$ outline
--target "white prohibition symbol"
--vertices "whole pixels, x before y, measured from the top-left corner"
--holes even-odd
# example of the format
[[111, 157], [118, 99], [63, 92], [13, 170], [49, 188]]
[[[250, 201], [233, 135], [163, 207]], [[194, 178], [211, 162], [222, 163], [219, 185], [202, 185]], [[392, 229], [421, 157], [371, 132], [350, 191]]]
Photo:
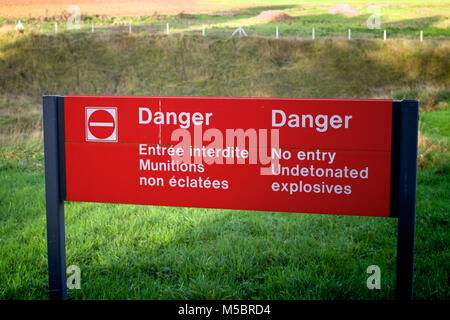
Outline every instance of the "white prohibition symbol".
[[118, 131], [117, 112], [117, 108], [113, 107], [86, 107], [85, 112], [86, 141], [99, 142], [118, 142]]

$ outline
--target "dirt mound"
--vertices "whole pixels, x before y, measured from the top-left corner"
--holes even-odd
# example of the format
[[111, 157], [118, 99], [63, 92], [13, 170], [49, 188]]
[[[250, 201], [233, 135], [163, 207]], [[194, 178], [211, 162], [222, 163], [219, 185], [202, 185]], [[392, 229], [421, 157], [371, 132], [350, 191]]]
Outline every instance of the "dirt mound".
[[361, 14], [361, 13], [359, 10], [352, 6], [348, 4], [344, 3], [345, 4], [337, 4], [329, 8], [328, 11], [333, 14], [342, 14], [350, 16], [353, 16]]
[[279, 21], [292, 19], [294, 18], [285, 13], [281, 10], [268, 10], [266, 11], [262, 11], [256, 18], [256, 19], [264, 21], [272, 22], [273, 21]]
[[192, 14], [188, 14], [183, 11], [182, 11], [177, 15], [178, 19], [196, 19], [196, 16]]

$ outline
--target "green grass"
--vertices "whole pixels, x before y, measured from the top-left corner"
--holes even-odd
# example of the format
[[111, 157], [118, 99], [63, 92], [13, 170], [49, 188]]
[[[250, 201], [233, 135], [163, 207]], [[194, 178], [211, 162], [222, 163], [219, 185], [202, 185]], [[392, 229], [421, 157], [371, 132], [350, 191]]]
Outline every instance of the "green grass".
[[447, 141], [450, 136], [450, 109], [445, 109], [443, 110], [439, 110], [435, 112], [424, 113], [421, 117], [422, 123], [423, 133], [427, 136], [434, 139], [443, 139]]
[[[70, 290], [70, 297], [77, 299], [358, 299], [394, 299], [396, 219], [318, 215], [273, 213], [85, 203], [67, 203], [65, 207], [67, 259], [68, 265], [75, 264], [81, 268], [82, 280], [81, 290]], [[42, 165], [42, 147], [38, 144], [10, 148], [2, 151], [0, 174], [0, 251], [0, 299], [45, 299], [47, 282], [44, 176]], [[447, 162], [447, 178], [438, 173], [440, 168], [421, 169], [418, 174], [417, 217], [415, 276], [416, 299], [446, 299], [450, 298], [447, 284], [449, 267], [448, 230], [449, 195], [450, 185]], [[366, 275], [365, 270], [371, 264], [379, 265], [382, 271], [382, 291], [369, 291], [365, 286]], [[428, 119], [430, 125], [440, 124]]]
[[[413, 41], [342, 41], [336, 40], [306, 41], [258, 39], [205, 39], [193, 36], [158, 37], [145, 34], [136, 35], [64, 33], [56, 36], [26, 32], [22, 34], [4, 33], [0, 37], [0, 299], [47, 299], [47, 269], [41, 102], [42, 94], [92, 94], [329, 97], [420, 99], [422, 108], [417, 199], [417, 226], [415, 272], [416, 299], [449, 299], [448, 274], [449, 266], [448, 228], [450, 165], [448, 145], [449, 90], [448, 43], [436, 41], [419, 45]], [[67, 203], [65, 207], [67, 264], [81, 267], [81, 290], [70, 290], [70, 297], [76, 299], [366, 299], [393, 299], [396, 255], [396, 219], [321, 215], [295, 214], [82, 203]], [[369, 291], [366, 286], [366, 268], [373, 263], [381, 267], [382, 290]]]

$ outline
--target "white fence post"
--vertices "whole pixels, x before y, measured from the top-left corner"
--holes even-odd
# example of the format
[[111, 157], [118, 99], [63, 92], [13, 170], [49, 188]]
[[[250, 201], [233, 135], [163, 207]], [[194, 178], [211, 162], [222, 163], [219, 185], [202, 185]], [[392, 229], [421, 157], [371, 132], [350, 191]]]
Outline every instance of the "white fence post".
[[279, 29], [277, 25], [276, 28], [276, 39], [279, 39]]
[[316, 29], [312, 28], [312, 40], [315, 40], [315, 30]]
[[231, 35], [231, 37], [233, 37], [237, 34], [242, 37], [243, 36], [248, 37], [247, 33], [245, 31], [242, 27], [241, 24], [236, 30], [235, 29]]
[[420, 40], [422, 43], [423, 39], [423, 31], [420, 31]]
[[18, 21], [15, 27], [14, 26], [14, 30], [18, 30], [20, 31], [24, 30], [24, 27], [22, 23], [21, 24], [21, 20], [18, 20]]
[[94, 30], [94, 24], [92, 21], [91, 26], [91, 31], [93, 34]]
[[348, 40], [351, 40], [351, 29], [348, 29]]
[[56, 21], [55, 23], [55, 33], [59, 32], [58, 31], [58, 25]]
[[169, 35], [169, 23], [167, 23], [166, 26], [166, 34]]
[[386, 41], [387, 36], [386, 31], [385, 29], [383, 35], [383, 40]]
[[206, 35], [205, 28], [205, 24], [203, 24], [202, 27], [202, 36], [205, 36]]
[[129, 32], [131, 35], [132, 31], [132, 25], [130, 21], [129, 23]]

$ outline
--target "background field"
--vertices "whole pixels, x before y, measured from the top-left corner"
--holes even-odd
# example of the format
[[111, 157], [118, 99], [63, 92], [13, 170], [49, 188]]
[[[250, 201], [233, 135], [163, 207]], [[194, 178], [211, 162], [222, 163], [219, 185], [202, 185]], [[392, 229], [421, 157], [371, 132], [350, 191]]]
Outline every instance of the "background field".
[[[20, 1], [0, 0], [0, 30], [11, 30], [20, 18], [26, 30], [54, 33], [56, 21], [59, 32], [67, 30], [67, 21], [73, 13], [67, 11], [68, 5], [76, 5], [81, 9], [80, 29], [70, 30], [72, 32], [91, 32], [92, 23], [96, 32], [128, 32], [130, 22], [134, 33], [166, 34], [166, 24], [170, 23], [170, 33], [201, 34], [204, 23], [207, 37], [229, 38], [232, 32], [239, 26], [243, 26], [249, 36], [258, 37], [275, 37], [275, 28], [279, 26], [279, 36], [300, 39], [310, 39], [314, 27], [316, 39], [327, 37], [347, 38], [348, 29], [351, 29], [353, 39], [383, 38], [383, 30], [387, 31], [388, 38], [403, 38], [418, 39], [421, 30], [425, 39], [449, 39], [450, 35], [449, 21], [450, 11], [450, 4], [445, 1], [371, 1], [370, 3], [362, 1], [345, 1], [361, 13], [357, 15], [333, 14], [329, 10], [337, 3], [333, 1], [248, 1], [244, 0], [228, 1], [219, 0], [213, 1], [194, 0], [182, 1], [167, 1], [119, 0], [99, 2], [83, 0], [72, 2], [67, 0], [41, 1], [18, 0]], [[263, 10], [282, 10], [293, 19], [278, 21], [266, 21], [256, 18]], [[374, 13], [369, 7], [376, 5], [379, 9], [381, 23], [379, 28], [371, 29], [367, 28], [367, 21]]]
[[[305, 20], [295, 20], [295, 29], [305, 21], [304, 32], [319, 21], [334, 39], [301, 40], [296, 35], [277, 40], [270, 36], [231, 39], [220, 35], [206, 37], [184, 30], [169, 36], [147, 31], [159, 16], [140, 17], [143, 23], [141, 32], [127, 33], [126, 27], [115, 22], [127, 17], [95, 16], [96, 12], [88, 13], [106, 28], [90, 34], [87, 14], [85, 30], [51, 33], [54, 20], [45, 20], [44, 16], [25, 17], [34, 27], [21, 33], [8, 30], [14, 19], [6, 17], [0, 37], [0, 299], [47, 299], [47, 267], [41, 101], [43, 94], [79, 94], [309, 97], [419, 99], [421, 104], [418, 171], [415, 285], [417, 299], [449, 299], [449, 262], [450, 156], [448, 142], [450, 134], [450, 80], [447, 5], [444, 1], [430, 1], [426, 6], [417, 2], [391, 2], [391, 20], [402, 39], [384, 41], [375, 39], [348, 41], [335, 36], [335, 26], [364, 23], [365, 17], [352, 18], [323, 14], [329, 1], [300, 3], [311, 12], [300, 10], [290, 2], [276, 4], [292, 15], [305, 13]], [[77, 299], [394, 299], [396, 245], [396, 219], [274, 213], [81, 203], [67, 203], [66, 208], [67, 265], [75, 264], [81, 268], [81, 290], [70, 290], [70, 297]], [[246, 1], [217, 1], [214, 7], [193, 10], [196, 18], [186, 19], [167, 9], [162, 21], [206, 21], [234, 24], [256, 14]], [[379, 265], [382, 273], [382, 290], [369, 291], [366, 286], [366, 268], [373, 264]], [[406, 39], [422, 28], [436, 39], [422, 42]], [[242, 16], [210, 16], [216, 9], [241, 12]], [[257, 2], [258, 7], [271, 8], [273, 1]], [[258, 26], [262, 34], [276, 25]], [[414, 6], [432, 11], [413, 10]], [[357, 6], [360, 2], [346, 1]]]

